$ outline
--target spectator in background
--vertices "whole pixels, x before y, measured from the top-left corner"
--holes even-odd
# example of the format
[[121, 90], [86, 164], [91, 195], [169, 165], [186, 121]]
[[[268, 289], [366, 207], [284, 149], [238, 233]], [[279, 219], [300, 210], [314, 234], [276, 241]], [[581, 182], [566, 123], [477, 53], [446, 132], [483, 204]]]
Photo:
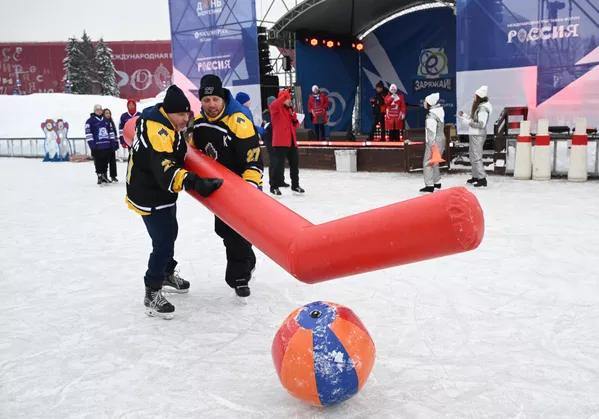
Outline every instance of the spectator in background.
[[235, 95], [235, 100], [242, 105], [242, 112], [254, 125], [256, 131], [260, 137], [264, 134], [264, 128], [256, 126], [254, 120], [253, 115], [250, 109], [251, 103], [250, 97], [247, 93], [243, 92], [238, 92], [236, 96]]
[[283, 173], [283, 183], [279, 185], [274, 184], [275, 176], [276, 158], [272, 143], [273, 128], [269, 106], [277, 99], [273, 96], [267, 97], [267, 109], [263, 111], [262, 118], [263, 119], [262, 126], [264, 133], [261, 137], [264, 144], [267, 150], [269, 158], [269, 165], [268, 169], [269, 173], [269, 182], [271, 187], [289, 187], [289, 184], [285, 183]]
[[90, 114], [90, 118], [86, 122], [85, 127], [86, 137], [86, 141], [91, 151], [94, 161], [98, 185], [107, 184], [111, 183], [107, 176], [108, 166], [116, 137], [111, 132], [110, 124], [103, 115], [103, 110], [102, 106], [98, 104], [94, 106], [94, 112]]
[[438, 104], [440, 96], [439, 93], [434, 93], [426, 96], [423, 106], [427, 111], [425, 122], [425, 150], [423, 162], [423, 171], [425, 184], [424, 188], [420, 189], [420, 193], [432, 193], [436, 189], [441, 189], [441, 176], [439, 163], [433, 163], [431, 160], [433, 156], [433, 147], [436, 145], [440, 154], [443, 154], [445, 147], [444, 118], [445, 116], [444, 109]]
[[289, 88], [280, 92], [278, 98], [270, 104], [271, 119], [273, 134], [272, 141], [275, 157], [276, 155], [276, 166], [274, 174], [274, 183], [271, 183], [270, 191], [273, 196], [278, 197], [282, 195], [279, 189], [284, 182], [285, 159], [289, 161], [292, 192], [297, 195], [302, 195], [306, 192], [299, 186], [299, 155], [297, 145], [296, 130], [299, 126], [296, 112], [291, 106], [291, 101], [292, 97]]
[[373, 141], [377, 125], [380, 123], [381, 131], [381, 140], [385, 140], [385, 115], [386, 111], [385, 102], [385, 98], [389, 92], [384, 85], [382, 80], [377, 83], [376, 88], [376, 94], [375, 98], [371, 98], [370, 101], [373, 107], [373, 121], [371, 131], [369, 136], [369, 140]]
[[[109, 164], [109, 168], [110, 178], [111, 182], [118, 182], [117, 173], [116, 157], [116, 153], [119, 148], [119, 143], [115, 140], [112, 146], [112, 152], [110, 158]], [[107, 107], [103, 112], [105, 118], [109, 124], [109, 129], [110, 135], [116, 139], [117, 133], [116, 126], [112, 118], [111, 112]]]
[[312, 121], [315, 127], [317, 140], [325, 140], [325, 127], [328, 121], [327, 109], [329, 105], [329, 99], [324, 93], [320, 91], [318, 86], [314, 85], [312, 88], [312, 93], [309, 98], [308, 105], [309, 114], [312, 115]]
[[404, 98], [398, 91], [396, 85], [392, 84], [389, 90], [389, 94], [385, 97], [386, 117], [386, 126], [389, 130], [389, 137], [390, 141], [400, 141], [400, 131], [403, 131], [404, 120], [406, 112], [406, 106]]
[[119, 138], [122, 148], [127, 149], [129, 148], [124, 139], [123, 134], [123, 130], [126, 123], [132, 118], [141, 115], [136, 108], [136, 102], [133, 100], [128, 100], [127, 105], [127, 112], [123, 113], [120, 118], [119, 129]]

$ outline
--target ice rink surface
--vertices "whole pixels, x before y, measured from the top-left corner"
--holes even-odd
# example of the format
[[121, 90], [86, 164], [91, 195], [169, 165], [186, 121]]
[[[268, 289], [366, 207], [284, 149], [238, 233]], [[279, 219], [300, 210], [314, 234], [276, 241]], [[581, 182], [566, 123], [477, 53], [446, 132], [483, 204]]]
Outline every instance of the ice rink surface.
[[[390, 418], [397, 419], [474, 418], [520, 419], [537, 418], [599, 418], [599, 183], [515, 181], [506, 177], [490, 177], [488, 189], [474, 191], [486, 215], [486, 235], [480, 247], [473, 252], [315, 285], [301, 284], [264, 256], [259, 263], [250, 305], [240, 305], [224, 282], [225, 255], [221, 240], [213, 232], [213, 215], [185, 193], [178, 203], [180, 231], [176, 252], [183, 277], [191, 281], [191, 293], [167, 297], [176, 307], [176, 317], [171, 322], [145, 316], [143, 302], [143, 275], [151, 245], [141, 218], [125, 207], [124, 163], [119, 165], [121, 183], [102, 188], [97, 187], [92, 163], [42, 163], [38, 160], [0, 159], [0, 274], [0, 418], [282, 418]], [[298, 306], [324, 299], [348, 306], [360, 317], [374, 339], [378, 356], [367, 384], [357, 396], [342, 405], [326, 409], [311, 407], [289, 396], [280, 384], [269, 352], [274, 334], [287, 315]], [[316, 224], [413, 197], [422, 186], [422, 175], [329, 172], [301, 170], [302, 185], [307, 191], [306, 197], [284, 196], [281, 202]], [[468, 175], [445, 176], [443, 187], [464, 185]], [[286, 226], [269, 225], [268, 214], [263, 214], [264, 229], [282, 229]]]

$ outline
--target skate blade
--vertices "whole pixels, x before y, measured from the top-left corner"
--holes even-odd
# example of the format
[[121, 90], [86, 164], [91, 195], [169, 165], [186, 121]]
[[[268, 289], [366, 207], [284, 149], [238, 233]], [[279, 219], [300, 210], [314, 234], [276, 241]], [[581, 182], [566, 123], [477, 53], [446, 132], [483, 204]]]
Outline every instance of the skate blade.
[[273, 199], [280, 200], [283, 198], [283, 195], [277, 195], [269, 194]]
[[187, 294], [189, 291], [189, 289], [178, 289], [170, 287], [164, 287], [164, 285], [162, 289], [164, 293], [173, 294]]
[[170, 313], [160, 313], [150, 308], [146, 308], [145, 314], [151, 317], [157, 317], [161, 318], [165, 320], [172, 320], [174, 317], [174, 312]]
[[305, 193], [292, 192], [292, 195], [297, 196], [305, 196]]
[[250, 297], [240, 297], [235, 294], [235, 297], [238, 302], [243, 305], [248, 305]]

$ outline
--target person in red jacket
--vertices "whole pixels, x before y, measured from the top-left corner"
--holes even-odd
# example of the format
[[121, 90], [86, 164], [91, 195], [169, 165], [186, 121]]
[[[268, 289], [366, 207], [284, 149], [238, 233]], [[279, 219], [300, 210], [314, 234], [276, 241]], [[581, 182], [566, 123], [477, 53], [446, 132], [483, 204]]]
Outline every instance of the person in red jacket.
[[299, 128], [299, 124], [296, 113], [291, 106], [292, 97], [289, 88], [279, 93], [278, 98], [271, 104], [269, 108], [271, 115], [271, 123], [273, 128], [272, 137], [272, 143], [274, 152], [276, 159], [276, 164], [274, 173], [275, 179], [271, 184], [270, 191], [276, 198], [282, 195], [279, 188], [283, 186], [284, 182], [285, 159], [289, 161], [292, 192], [297, 195], [301, 195], [306, 192], [299, 186], [299, 155], [297, 145], [296, 129]]
[[314, 85], [312, 88], [312, 93], [309, 98], [308, 105], [309, 114], [312, 115], [312, 119], [316, 132], [316, 136], [318, 140], [325, 140], [325, 126], [328, 122], [327, 109], [329, 105], [329, 99], [324, 93], [320, 91], [318, 86]]
[[392, 84], [389, 89], [389, 94], [385, 97], [386, 117], [386, 126], [390, 133], [389, 137], [391, 141], [400, 141], [400, 131], [403, 131], [403, 127], [406, 110], [406, 105], [403, 96], [399, 93], [395, 84]]

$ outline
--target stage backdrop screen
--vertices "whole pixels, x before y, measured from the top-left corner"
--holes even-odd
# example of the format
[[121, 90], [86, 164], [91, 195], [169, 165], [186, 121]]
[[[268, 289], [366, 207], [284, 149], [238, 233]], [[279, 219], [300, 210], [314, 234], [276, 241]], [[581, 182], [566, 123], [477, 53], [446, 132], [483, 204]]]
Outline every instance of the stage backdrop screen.
[[296, 67], [297, 81], [302, 87], [302, 93], [303, 111], [306, 115], [304, 126], [313, 129], [312, 119], [308, 114], [308, 101], [313, 85], [317, 85], [321, 91], [328, 96], [330, 103], [327, 113], [329, 118], [326, 129], [326, 136], [329, 132], [346, 131], [350, 130], [352, 123], [352, 116], [359, 79], [358, 61], [359, 57], [358, 53], [355, 49], [333, 48], [328, 48], [324, 46], [311, 46], [299, 41], [296, 44]]
[[208, 74], [215, 74], [223, 80], [223, 84], [235, 94], [240, 91], [248, 93], [251, 99], [253, 116], [257, 125], [260, 121], [261, 109], [255, 0], [169, 0], [175, 84], [193, 94], [195, 98], [188, 96], [192, 101], [192, 107], [195, 111], [199, 110], [199, 100], [197, 94], [201, 78]]
[[[440, 103], [445, 109], [445, 123], [454, 123], [456, 98], [455, 83], [455, 55], [456, 51], [455, 36], [455, 17], [451, 8], [438, 8], [416, 12], [396, 18], [377, 29], [364, 39], [364, 51], [362, 55], [362, 132], [369, 132], [372, 124], [373, 112], [369, 99], [375, 96], [375, 85], [382, 80], [387, 88], [392, 84], [396, 84], [400, 93], [404, 95], [407, 104], [421, 106], [426, 96], [435, 92], [440, 93]], [[424, 127], [425, 110], [419, 110], [408, 110], [406, 120], [408, 127]]]
[[[599, 125], [599, 47], [599, 5], [596, 1], [548, 0], [457, 0], [457, 67], [458, 108], [467, 112], [471, 107], [474, 91], [482, 84], [489, 85], [489, 97], [494, 109], [493, 122], [505, 107], [514, 106], [528, 106], [533, 128], [538, 118], [548, 118], [551, 125], [563, 125], [574, 126], [576, 117], [586, 117], [589, 125]], [[460, 133], [467, 133], [468, 128], [460, 124], [458, 128]], [[488, 124], [488, 133], [492, 133], [493, 124]]]

